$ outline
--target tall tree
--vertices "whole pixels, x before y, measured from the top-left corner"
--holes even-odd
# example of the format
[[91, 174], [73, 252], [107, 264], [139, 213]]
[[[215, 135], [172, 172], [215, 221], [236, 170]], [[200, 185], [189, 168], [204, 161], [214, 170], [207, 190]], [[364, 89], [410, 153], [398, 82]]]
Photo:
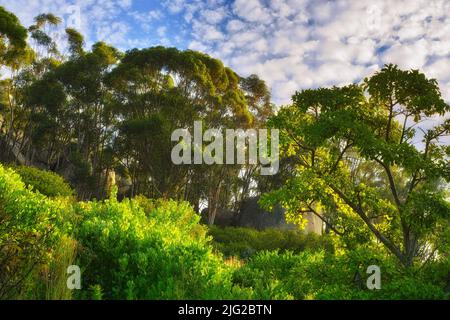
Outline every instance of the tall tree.
[[[72, 58], [57, 66], [45, 74], [43, 78], [33, 82], [27, 91], [27, 104], [33, 107], [35, 120], [32, 135], [34, 144], [41, 144], [41, 150], [45, 151], [47, 165], [54, 170], [60, 169], [63, 162], [70, 162], [74, 167], [73, 179], [77, 183], [80, 195], [101, 197], [105, 196], [104, 192], [105, 172], [111, 167], [110, 150], [112, 146], [112, 126], [114, 118], [109, 109], [109, 104], [111, 93], [105, 83], [105, 79], [113, 65], [119, 60], [121, 54], [114, 48], [100, 42], [93, 45], [91, 52], [83, 53], [79, 37], [77, 38], [75, 50]], [[45, 96], [40, 93], [49, 92]]]
[[[428, 129], [417, 129], [419, 122], [427, 117], [443, 116], [450, 108], [442, 99], [437, 83], [416, 70], [403, 71], [392, 65], [388, 65], [360, 85], [304, 90], [295, 94], [292, 106], [283, 109], [270, 121], [272, 126], [280, 129], [284, 154], [296, 156], [296, 174], [285, 186], [265, 196], [262, 203], [268, 206], [280, 201], [287, 209], [291, 219], [301, 221], [303, 212], [312, 212], [318, 216], [336, 233], [360, 242], [371, 243], [373, 238], [381, 243], [406, 266], [431, 258], [437, 252], [446, 252], [448, 248], [450, 208], [444, 183], [450, 181], [449, 148], [441, 139], [450, 132], [450, 123], [449, 119]], [[421, 137], [421, 146], [416, 142]]]
[[20, 102], [20, 94], [18, 87], [17, 79], [21, 70], [31, 64], [35, 57], [33, 52], [28, 46], [26, 41], [27, 37], [27, 31], [20, 23], [15, 15], [7, 11], [2, 7], [0, 7], [0, 67], [4, 67], [8, 72], [8, 77], [0, 79], [0, 146], [2, 150], [5, 150], [0, 157], [8, 157], [9, 154], [15, 154], [16, 156], [20, 154], [20, 149], [17, 144], [18, 135], [17, 128], [20, 124], [23, 114], [19, 108]]
[[239, 78], [231, 69], [224, 67], [220, 61], [195, 51], [180, 51], [174, 48], [155, 47], [147, 49], [129, 51], [116, 69], [111, 72], [110, 79], [117, 113], [121, 119], [118, 127], [120, 133], [116, 139], [118, 156], [133, 182], [132, 192], [157, 197], [187, 198], [197, 207], [201, 198], [208, 200], [210, 208], [217, 208], [218, 198], [216, 192], [220, 194], [224, 187], [223, 180], [230, 168], [217, 169], [207, 165], [190, 165], [184, 166], [174, 165], [170, 159], [173, 143], [169, 140], [174, 129], [187, 128], [193, 132], [194, 120], [203, 120], [205, 126], [211, 128], [230, 128], [242, 126], [249, 126], [252, 120], [243, 91], [239, 88]]
[[4, 8], [0, 6], [0, 64], [9, 65], [17, 56], [22, 55], [26, 47], [27, 31], [20, 23], [17, 17], [12, 13], [5, 10]]

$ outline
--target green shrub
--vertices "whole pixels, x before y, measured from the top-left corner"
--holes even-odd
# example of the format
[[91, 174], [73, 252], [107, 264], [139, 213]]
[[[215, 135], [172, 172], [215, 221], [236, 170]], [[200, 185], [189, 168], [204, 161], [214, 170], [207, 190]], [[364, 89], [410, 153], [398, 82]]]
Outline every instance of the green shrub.
[[206, 236], [206, 229], [198, 223], [200, 218], [187, 203], [171, 201], [146, 201], [142, 196], [135, 200], [126, 200], [119, 202], [113, 199], [102, 202], [81, 203], [77, 209], [78, 213], [85, 217], [78, 230], [78, 239], [82, 247], [82, 253], [79, 264], [83, 271], [83, 287], [93, 287], [102, 292], [104, 299], [217, 299], [250, 297], [251, 292], [232, 285], [232, 269], [226, 265], [220, 257], [212, 253], [212, 249]]
[[[246, 265], [235, 271], [234, 282], [240, 286], [253, 288], [255, 297], [263, 299], [275, 299], [281, 297], [291, 297], [295, 299], [443, 299], [448, 298], [444, 291], [448, 263], [434, 263], [430, 265], [430, 269], [413, 269], [405, 270], [393, 259], [387, 258], [386, 254], [380, 250], [357, 249], [339, 256], [319, 251], [315, 252], [305, 251], [298, 254], [287, 252], [281, 254], [277, 252], [261, 252], [252, 257]], [[368, 290], [366, 284], [367, 276], [366, 272], [368, 265], [377, 264], [381, 270], [381, 290]], [[439, 269], [438, 278], [429, 271], [433, 269]]]
[[[120, 202], [112, 198], [106, 201], [73, 203], [72, 199], [65, 197], [49, 198], [26, 187], [17, 173], [0, 165], [0, 299], [260, 299], [442, 299], [449, 298], [444, 291], [450, 271], [449, 253], [440, 252], [437, 258], [418, 268], [403, 269], [382, 247], [374, 243], [371, 249], [360, 247], [353, 250], [334, 249], [329, 238], [294, 231], [268, 230], [261, 232], [243, 228], [209, 229], [215, 238], [215, 246], [231, 256], [248, 256], [246, 263], [236, 259], [223, 260], [221, 254], [214, 253], [206, 227], [199, 224], [199, 217], [187, 203], [168, 200], [151, 200], [142, 196]], [[82, 290], [74, 293], [66, 289], [67, 267], [73, 263], [82, 268]], [[367, 267], [374, 264], [381, 268], [381, 290], [366, 289]]]
[[57, 291], [55, 286], [62, 287], [60, 283], [65, 283], [65, 279], [59, 278], [59, 283], [56, 283], [55, 274], [62, 275], [52, 263], [56, 261], [61, 261], [61, 243], [64, 231], [67, 226], [65, 222], [61, 219], [70, 209], [65, 199], [51, 200], [41, 194], [33, 192], [26, 188], [19, 175], [11, 169], [6, 169], [0, 165], [0, 299], [8, 299], [12, 298], [29, 299], [62, 298], [67, 297], [67, 287]]
[[[105, 299], [212, 299], [252, 298], [252, 290], [238, 287], [232, 283], [232, 273], [238, 266], [229, 266], [220, 256], [213, 253], [205, 228], [198, 223], [199, 218], [188, 204], [173, 201], [151, 200], [141, 197], [121, 202], [111, 199], [104, 202], [90, 202], [73, 204], [71, 199], [62, 197], [49, 198], [26, 187], [19, 176], [11, 169], [0, 168], [0, 299], [68, 299], [72, 298]], [[66, 288], [67, 267], [72, 264], [80, 265], [82, 272], [82, 291], [71, 292]], [[71, 236], [75, 233], [77, 241]]]
[[272, 251], [277, 249], [281, 252], [290, 251], [297, 253], [301, 252], [305, 250], [315, 251], [323, 249], [330, 252], [334, 251], [333, 243], [328, 235], [306, 234], [300, 230], [267, 229], [262, 231], [249, 228], [240, 228], [230, 227], [222, 228], [215, 226], [211, 226], [208, 230], [214, 241], [213, 244], [216, 250], [220, 251], [226, 256], [235, 256], [245, 259], [250, 257], [256, 253], [266, 250]]
[[22, 180], [26, 185], [31, 187], [35, 190], [40, 192], [40, 193], [49, 197], [64, 196], [73, 196], [74, 192], [66, 181], [62, 177], [57, 174], [53, 172], [39, 169], [34, 167], [24, 166], [16, 166], [12, 169], [18, 174], [19, 174]]

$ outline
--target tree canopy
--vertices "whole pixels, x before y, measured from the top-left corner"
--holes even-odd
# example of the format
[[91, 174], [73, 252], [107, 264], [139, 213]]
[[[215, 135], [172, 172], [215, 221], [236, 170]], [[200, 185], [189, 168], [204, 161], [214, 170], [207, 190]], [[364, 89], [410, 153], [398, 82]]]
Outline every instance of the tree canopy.
[[[296, 158], [296, 173], [285, 186], [266, 195], [262, 202], [268, 206], [280, 202], [287, 208], [292, 219], [301, 221], [304, 213], [311, 212], [321, 218], [332, 232], [343, 236], [349, 244], [353, 242], [370, 243], [372, 239], [381, 242], [405, 265], [410, 265], [419, 257], [426, 257], [442, 246], [448, 246], [450, 208], [446, 193], [449, 180], [449, 147], [440, 143], [440, 138], [449, 134], [450, 124], [448, 120], [427, 130], [415, 127], [422, 118], [444, 114], [450, 110], [450, 106], [444, 102], [435, 80], [429, 79], [417, 70], [403, 71], [392, 65], [388, 65], [359, 85], [303, 90], [293, 95], [293, 105], [283, 109], [269, 121], [270, 125], [281, 130], [281, 138], [284, 154]], [[423, 140], [421, 146], [416, 143], [418, 136]], [[433, 242], [433, 249], [428, 248]]]

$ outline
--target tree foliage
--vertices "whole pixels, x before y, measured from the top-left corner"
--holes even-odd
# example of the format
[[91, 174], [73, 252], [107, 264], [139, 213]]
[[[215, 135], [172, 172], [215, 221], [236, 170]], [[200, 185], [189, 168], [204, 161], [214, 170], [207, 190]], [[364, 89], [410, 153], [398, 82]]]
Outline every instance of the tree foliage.
[[448, 150], [438, 140], [449, 133], [448, 121], [422, 132], [422, 146], [414, 145], [414, 138], [419, 137], [419, 131], [414, 128], [421, 118], [445, 114], [450, 108], [442, 99], [435, 80], [430, 80], [417, 71], [402, 71], [392, 65], [387, 65], [373, 76], [366, 79], [362, 85], [304, 90], [293, 95], [293, 105], [282, 110], [270, 120], [272, 126], [282, 130], [282, 143], [285, 154], [296, 157], [296, 175], [288, 181], [286, 185], [266, 196], [262, 201], [269, 207], [271, 203], [280, 202], [288, 209], [291, 219], [301, 221], [303, 212], [312, 212], [321, 218], [334, 233], [342, 235], [350, 242], [370, 243], [375, 240], [384, 244], [404, 265], [409, 266], [415, 261], [424, 261], [438, 251], [442, 253], [448, 251], [448, 221], [450, 214], [450, 208], [444, 188], [449, 181]]
[[[82, 33], [72, 28], [66, 29], [64, 51], [53, 35], [63, 20], [50, 13], [39, 14], [28, 28], [23, 27], [15, 15], [0, 7], [0, 70], [5, 71], [0, 78], [0, 163], [14, 163], [9, 170], [0, 165], [0, 298], [41, 299], [95, 298], [118, 299], [165, 298], [202, 299], [253, 298], [257, 299], [400, 298], [445, 298], [444, 286], [448, 285], [450, 241], [449, 167], [450, 149], [448, 145], [450, 107], [442, 98], [437, 82], [417, 70], [403, 70], [389, 64], [361, 83], [339, 87], [307, 89], [295, 93], [292, 105], [275, 108], [267, 84], [256, 75], [241, 76], [217, 59], [200, 52], [159, 46], [123, 52], [101, 40], [87, 48]], [[172, 131], [183, 128], [193, 131], [194, 121], [202, 121], [203, 128], [230, 129], [258, 129], [268, 127], [280, 130], [280, 171], [275, 176], [259, 176], [259, 164], [218, 165], [176, 165], [171, 161]], [[213, 225], [219, 208], [239, 211], [246, 198], [262, 194], [261, 203], [267, 210], [281, 204], [289, 221], [304, 227], [307, 213], [317, 216], [325, 225], [323, 236], [309, 236], [298, 230], [290, 232], [210, 228], [216, 243], [211, 243], [205, 226], [199, 225], [201, 207], [207, 206], [207, 224]], [[368, 263], [379, 263], [384, 269], [385, 291], [369, 292], [361, 286], [361, 273]], [[85, 288], [73, 296], [66, 287], [67, 265], [82, 265]]]

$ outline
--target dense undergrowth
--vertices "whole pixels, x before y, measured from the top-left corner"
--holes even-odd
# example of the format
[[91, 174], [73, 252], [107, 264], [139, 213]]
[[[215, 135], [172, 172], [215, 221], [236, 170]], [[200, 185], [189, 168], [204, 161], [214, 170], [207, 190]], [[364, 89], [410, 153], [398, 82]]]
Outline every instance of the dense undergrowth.
[[[344, 250], [328, 237], [308, 236], [296, 231], [282, 231], [270, 230], [262, 232], [242, 229], [223, 229], [213, 228], [208, 232], [207, 228], [199, 224], [199, 217], [187, 203], [168, 200], [152, 200], [142, 197], [117, 202], [114, 192], [109, 200], [98, 202], [76, 202], [72, 196], [55, 195], [47, 197], [31, 182], [24, 183], [19, 174], [0, 165], [0, 299], [413, 299], [445, 299], [446, 277], [450, 270], [449, 256], [444, 256], [419, 268], [404, 269], [379, 247]], [[382, 290], [367, 290], [365, 283], [367, 265], [378, 264], [382, 271]], [[80, 265], [82, 289], [71, 291], [66, 287], [68, 265]]]
[[213, 244], [214, 248], [222, 253], [227, 257], [233, 256], [243, 259], [247, 259], [262, 251], [269, 251], [278, 250], [282, 252], [290, 251], [294, 253], [299, 253], [306, 250], [312, 251], [325, 250], [330, 253], [334, 253], [334, 245], [331, 237], [327, 235], [320, 236], [320, 235], [313, 233], [306, 234], [300, 230], [287, 230], [272, 228], [260, 231], [250, 228], [228, 227], [223, 228], [212, 225], [209, 229], [209, 233], [213, 238]]

